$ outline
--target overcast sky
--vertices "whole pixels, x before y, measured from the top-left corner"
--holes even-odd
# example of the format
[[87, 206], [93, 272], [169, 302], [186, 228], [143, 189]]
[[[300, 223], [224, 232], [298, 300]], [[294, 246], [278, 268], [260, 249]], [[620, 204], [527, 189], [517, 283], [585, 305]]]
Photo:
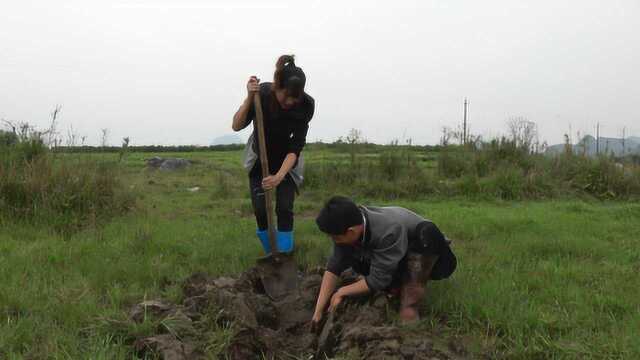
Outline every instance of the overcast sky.
[[[438, 143], [443, 126], [455, 127], [461, 122], [464, 96], [470, 98], [470, 131], [492, 137], [504, 133], [507, 118], [520, 115], [538, 123], [542, 138], [557, 144], [567, 130], [591, 132], [599, 120], [603, 136], [621, 136], [624, 125], [628, 134], [640, 135], [640, 1], [634, 0], [443, 1], [281, 1], [113, 0], [49, 1], [3, 0], [0, 4], [0, 118], [12, 121], [26, 121], [45, 128], [54, 105], [61, 104], [60, 128], [65, 134], [70, 127], [96, 145], [102, 128], [109, 129], [110, 143], [117, 144], [127, 135], [133, 144], [208, 144], [213, 138], [230, 133], [231, 118], [246, 94], [245, 83], [249, 75], [257, 75], [264, 81], [271, 81], [277, 56], [292, 52], [307, 75], [307, 92], [316, 99], [316, 111], [307, 140], [331, 141], [357, 127], [369, 141], [383, 143], [411, 138], [415, 144]], [[247, 129], [239, 134], [247, 138]]]

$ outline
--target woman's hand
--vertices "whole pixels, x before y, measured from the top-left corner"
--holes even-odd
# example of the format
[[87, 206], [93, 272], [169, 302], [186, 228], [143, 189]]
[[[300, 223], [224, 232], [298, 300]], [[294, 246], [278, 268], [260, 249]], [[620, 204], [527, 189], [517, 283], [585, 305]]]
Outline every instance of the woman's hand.
[[233, 131], [239, 131], [243, 129], [247, 126], [250, 119], [246, 119], [248, 114], [253, 105], [254, 96], [259, 90], [259, 79], [255, 76], [251, 76], [247, 83], [247, 89], [248, 95], [240, 107], [236, 112], [233, 118], [232, 127]]
[[262, 185], [263, 189], [267, 190], [274, 189], [282, 182], [284, 177], [277, 174], [276, 175], [272, 175], [268, 176], [262, 180]]
[[259, 82], [260, 80], [255, 76], [251, 76], [248, 82], [247, 81], [247, 86], [248, 98], [253, 99], [254, 94], [258, 92], [259, 90]]
[[328, 310], [330, 312], [335, 312], [335, 311], [340, 304], [344, 299], [344, 296], [340, 288], [339, 290], [335, 292], [331, 298], [330, 303]]

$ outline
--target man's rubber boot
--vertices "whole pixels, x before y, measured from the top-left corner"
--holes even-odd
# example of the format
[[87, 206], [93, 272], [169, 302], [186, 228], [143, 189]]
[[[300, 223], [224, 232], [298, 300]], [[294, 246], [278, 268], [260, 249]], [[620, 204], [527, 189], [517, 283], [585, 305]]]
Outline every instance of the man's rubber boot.
[[[419, 301], [413, 302], [408, 302], [405, 300], [405, 296], [403, 296], [401, 302], [401, 306], [399, 314], [402, 323], [406, 324], [410, 324], [419, 321], [420, 319], [418, 308]], [[415, 289], [417, 294], [413, 296], [413, 299], [417, 299], [423, 297], [417, 293], [424, 294], [424, 288], [419, 289]]]
[[281, 252], [285, 253], [289, 253], [293, 252], [294, 248], [294, 245], [293, 232], [291, 231], [286, 232], [282, 231], [278, 231], [277, 234], [277, 242], [278, 250]]
[[430, 276], [431, 271], [437, 259], [437, 256], [419, 254], [410, 252], [407, 256], [407, 267], [406, 272], [403, 277], [403, 283], [401, 287], [400, 302], [400, 308], [399, 315], [403, 323], [411, 323], [419, 320], [419, 306], [423, 299], [425, 294], [425, 286]]
[[417, 281], [403, 284], [401, 289], [400, 304], [400, 309], [399, 314], [400, 318], [403, 323], [412, 323], [418, 321], [420, 318], [418, 309], [421, 302], [424, 297], [425, 292], [425, 288], [423, 284]]
[[271, 248], [269, 240], [268, 231], [269, 230], [259, 230], [259, 228], [256, 232], [257, 236], [259, 239], [265, 252], [265, 254], [267, 254], [271, 253]]

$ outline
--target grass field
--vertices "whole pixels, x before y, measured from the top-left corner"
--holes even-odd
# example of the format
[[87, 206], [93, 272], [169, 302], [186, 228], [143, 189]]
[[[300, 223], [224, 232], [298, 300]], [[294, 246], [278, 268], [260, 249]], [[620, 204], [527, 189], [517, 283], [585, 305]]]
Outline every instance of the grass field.
[[[240, 151], [199, 153], [161, 154], [195, 159], [198, 163], [187, 170], [173, 173], [146, 171], [143, 160], [150, 154], [130, 153], [120, 170], [123, 181], [138, 197], [136, 207], [128, 214], [64, 237], [45, 226], [34, 226], [4, 218], [0, 226], [0, 359], [134, 359], [130, 346], [109, 320], [125, 319], [129, 307], [142, 300], [160, 297], [178, 300], [181, 281], [194, 272], [204, 271], [212, 275], [238, 273], [253, 265], [260, 252], [248, 192], [248, 182], [240, 166]], [[559, 200], [518, 202], [482, 201], [437, 197], [391, 200], [357, 197], [357, 201], [366, 204], [404, 206], [436, 222], [453, 241], [459, 260], [459, 270], [448, 280], [430, 283], [423, 320], [416, 331], [433, 328], [461, 336], [475, 354], [496, 358], [533, 359], [559, 358], [640, 359], [640, 235], [640, 204], [636, 202], [604, 202], [593, 200]], [[330, 252], [331, 242], [316, 229], [313, 218], [329, 194], [327, 190], [303, 190], [296, 202], [297, 261], [304, 266], [322, 265]], [[336, 156], [329, 152], [308, 152], [308, 167]], [[116, 161], [118, 154], [97, 154], [83, 155]], [[150, 330], [143, 326], [128, 331], [143, 333]], [[425, 158], [424, 167], [433, 168], [433, 161]]]

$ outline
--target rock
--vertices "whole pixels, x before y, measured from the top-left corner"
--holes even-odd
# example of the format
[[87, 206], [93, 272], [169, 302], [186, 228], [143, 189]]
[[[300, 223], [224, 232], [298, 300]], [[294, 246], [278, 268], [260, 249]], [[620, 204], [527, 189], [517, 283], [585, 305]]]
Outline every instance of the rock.
[[233, 287], [237, 284], [237, 280], [229, 277], [221, 277], [212, 281], [215, 286], [221, 288], [226, 288]]
[[176, 159], [170, 158], [172, 159], [168, 159], [164, 160], [160, 167], [160, 170], [164, 170], [167, 171], [181, 169], [187, 167], [191, 165], [191, 161], [184, 159], [178, 158], [174, 158]]
[[192, 319], [182, 310], [178, 307], [162, 320], [161, 325], [164, 329], [173, 335], [177, 336], [182, 339], [189, 336], [194, 336], [196, 332], [195, 328], [194, 328]]
[[146, 160], [147, 166], [153, 169], [159, 169], [165, 171], [169, 171], [181, 169], [185, 168], [191, 165], [192, 161], [186, 159], [180, 158], [169, 158], [165, 159], [157, 156]]
[[168, 334], [149, 337], [139, 340], [134, 343], [134, 348], [139, 357], [143, 357], [147, 354], [154, 354], [159, 355], [161, 359], [168, 360], [181, 360], [192, 359], [194, 356], [194, 346], [179, 340], [173, 335]]
[[167, 313], [173, 309], [173, 306], [170, 304], [161, 300], [150, 300], [142, 302], [136, 305], [130, 310], [129, 314], [129, 318], [138, 323], [142, 323], [147, 316], [164, 317]]
[[221, 316], [225, 318], [229, 321], [235, 322], [244, 327], [255, 329], [258, 325], [258, 324], [255, 312], [248, 306], [245, 299], [245, 295], [241, 293], [235, 294], [229, 291], [223, 289], [210, 293], [209, 296], [212, 301], [210, 303], [222, 310]]
[[299, 294], [294, 294], [294, 295], [286, 297], [282, 300], [275, 303], [277, 314], [279, 328], [288, 331], [303, 327], [308, 323], [313, 315], [313, 308], [304, 303]]
[[150, 167], [155, 168], [159, 168], [162, 164], [164, 160], [165, 159], [156, 156], [156, 157], [151, 158], [146, 160], [147, 166]]
[[194, 273], [188, 278], [183, 282], [182, 287], [183, 292], [186, 297], [192, 297], [205, 294], [207, 290], [206, 288], [210, 281], [207, 275], [203, 273]]

